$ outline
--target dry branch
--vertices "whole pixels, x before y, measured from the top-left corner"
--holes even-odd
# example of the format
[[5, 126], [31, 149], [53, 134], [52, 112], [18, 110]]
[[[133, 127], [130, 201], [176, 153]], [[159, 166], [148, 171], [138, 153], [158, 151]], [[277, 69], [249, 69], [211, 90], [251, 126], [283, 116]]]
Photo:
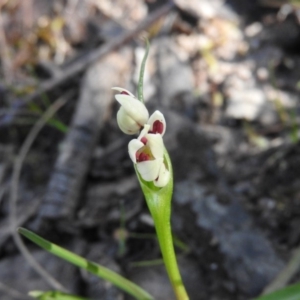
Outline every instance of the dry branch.
[[109, 54], [106, 59], [101, 61], [89, 68], [83, 81], [80, 98], [71, 126], [65, 138], [54, 168], [43, 203], [40, 210], [40, 217], [43, 219], [59, 219], [72, 218], [77, 206], [82, 187], [89, 167], [89, 163], [97, 141], [99, 136], [100, 130], [109, 115], [113, 97], [112, 89], [110, 88], [121, 82], [120, 76], [128, 71], [131, 52], [128, 48], [121, 51]]

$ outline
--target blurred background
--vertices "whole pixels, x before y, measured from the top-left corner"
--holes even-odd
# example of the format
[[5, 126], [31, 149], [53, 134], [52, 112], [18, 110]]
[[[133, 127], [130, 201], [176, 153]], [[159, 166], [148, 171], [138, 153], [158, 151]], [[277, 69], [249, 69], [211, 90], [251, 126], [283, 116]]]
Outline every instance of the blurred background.
[[184, 281], [191, 299], [208, 299], [212, 300], [249, 299], [298, 281], [300, 264], [300, 144], [299, 140], [300, 110], [299, 96], [300, 82], [300, 0], [177, 0], [173, 2], [161, 0], [0, 0], [0, 295], [3, 300], [28, 299], [27, 292], [34, 290], [62, 290], [92, 299], [132, 299], [113, 286], [50, 255], [17, 235], [16, 228], [20, 226], [30, 229], [47, 239], [118, 272], [142, 286], [159, 300], [175, 299], [161, 260], [153, 224], [128, 155], [127, 145], [131, 138], [120, 131], [115, 118], [118, 107], [111, 87], [120, 86], [136, 94], [138, 76], [147, 37], [151, 45], [144, 78], [144, 96], [150, 113], [159, 108], [166, 116], [167, 130], [164, 140], [173, 162], [175, 177], [172, 223], [175, 247]]

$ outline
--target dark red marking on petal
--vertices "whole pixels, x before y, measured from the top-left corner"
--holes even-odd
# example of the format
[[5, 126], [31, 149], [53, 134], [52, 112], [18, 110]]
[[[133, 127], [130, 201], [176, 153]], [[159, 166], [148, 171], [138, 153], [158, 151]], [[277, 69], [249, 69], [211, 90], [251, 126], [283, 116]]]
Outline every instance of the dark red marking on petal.
[[138, 154], [138, 153], [136, 154], [137, 162], [147, 161], [150, 160], [150, 155], [142, 152], [143, 153]]
[[125, 91], [123, 91], [119, 94], [127, 95], [131, 95]]
[[145, 146], [147, 142], [148, 141], [146, 137], [142, 137], [141, 140], [141, 141]]
[[162, 134], [164, 129], [164, 125], [161, 121], [157, 120], [153, 123], [153, 130], [152, 128], [153, 133], [157, 133]]

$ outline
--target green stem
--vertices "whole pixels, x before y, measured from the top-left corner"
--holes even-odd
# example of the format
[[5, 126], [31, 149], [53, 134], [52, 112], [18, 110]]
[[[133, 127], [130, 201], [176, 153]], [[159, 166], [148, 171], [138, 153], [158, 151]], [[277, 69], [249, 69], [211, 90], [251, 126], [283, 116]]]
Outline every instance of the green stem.
[[189, 298], [182, 281], [178, 266], [174, 249], [173, 240], [170, 223], [171, 211], [171, 203], [173, 187], [173, 173], [170, 158], [167, 151], [165, 149], [165, 161], [171, 174], [169, 183], [164, 187], [160, 189], [152, 186], [151, 183], [143, 181], [137, 171], [138, 178], [145, 196], [147, 204], [155, 224], [155, 226], [162, 255], [168, 275], [176, 296], [177, 300], [188, 300]]
[[145, 68], [146, 62], [148, 56], [150, 45], [148, 39], [146, 39], [146, 48], [144, 56], [142, 62], [139, 76], [138, 89], [138, 99], [143, 103], [144, 103], [143, 90], [143, 81]]
[[[136, 173], [145, 197], [149, 209], [155, 224], [157, 235], [166, 269], [173, 288], [176, 295], [177, 300], [190, 300], [183, 284], [177, 263], [173, 242], [170, 222], [171, 212], [171, 203], [173, 188], [173, 174], [171, 161], [166, 148], [164, 157], [166, 165], [170, 173], [170, 179], [166, 186], [159, 188], [155, 186], [152, 182], [147, 182], [142, 179], [137, 170], [136, 165], [135, 167]], [[140, 71], [138, 86], [138, 99], [144, 104], [143, 91], [143, 80], [146, 62], [149, 51], [149, 43], [146, 38], [146, 49]]]
[[178, 266], [174, 249], [172, 234], [171, 232], [170, 219], [166, 220], [165, 218], [166, 214], [160, 213], [158, 217], [155, 222], [156, 226], [156, 229], [161, 250], [166, 269], [167, 269], [168, 275], [172, 285], [175, 293], [178, 300], [188, 300], [189, 298], [186, 291], [182, 281]]

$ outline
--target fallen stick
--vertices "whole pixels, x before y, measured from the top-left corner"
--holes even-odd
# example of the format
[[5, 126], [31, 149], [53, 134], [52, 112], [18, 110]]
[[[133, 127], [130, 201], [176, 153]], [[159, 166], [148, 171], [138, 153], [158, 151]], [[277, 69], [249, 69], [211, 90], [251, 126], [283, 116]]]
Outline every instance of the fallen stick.
[[64, 83], [73, 77], [84, 71], [87, 67], [102, 58], [109, 53], [117, 49], [137, 35], [137, 34], [151, 26], [154, 22], [168, 13], [169, 13], [174, 6], [173, 2], [168, 2], [168, 3], [155, 11], [151, 14], [134, 29], [124, 33], [123, 35], [118, 38], [112, 40], [101, 46], [85, 56], [79, 61], [70, 66], [60, 75], [41, 84], [41, 86], [33, 93], [24, 99], [24, 105], [36, 99], [43, 94], [46, 93]]
[[129, 73], [131, 60], [132, 50], [127, 48], [122, 48], [118, 52], [114, 52], [106, 56], [106, 60], [101, 60], [88, 69], [82, 83], [80, 97], [73, 119], [58, 156], [48, 186], [46, 193], [40, 208], [39, 215], [38, 227], [42, 226], [44, 220], [60, 220], [63, 227], [67, 227], [76, 210], [81, 191], [89, 166], [90, 161], [101, 129], [109, 116], [113, 97], [113, 92], [111, 88], [122, 81], [121, 77]]

